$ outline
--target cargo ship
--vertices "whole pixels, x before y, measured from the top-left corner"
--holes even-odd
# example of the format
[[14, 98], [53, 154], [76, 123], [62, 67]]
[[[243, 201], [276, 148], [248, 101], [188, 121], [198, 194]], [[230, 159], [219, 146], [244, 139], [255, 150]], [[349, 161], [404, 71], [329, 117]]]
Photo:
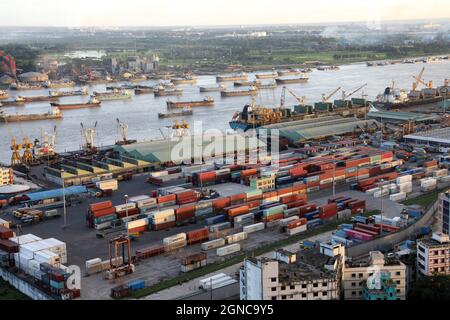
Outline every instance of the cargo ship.
[[305, 83], [310, 79], [306, 76], [301, 76], [303, 77], [290, 77], [276, 78], [275, 80], [277, 84], [286, 84], [301, 83]]
[[183, 76], [185, 77], [175, 78], [171, 79], [171, 82], [176, 85], [181, 84], [194, 84], [197, 82], [197, 78], [194, 76]]
[[216, 86], [211, 86], [207, 87], [203, 86], [199, 87], [200, 92], [219, 92], [224, 90], [227, 88], [223, 85], [220, 85]]
[[214, 102], [214, 98], [210, 97], [207, 97], [202, 100], [198, 101], [196, 101], [174, 102], [169, 100], [167, 100], [166, 105], [167, 103], [167, 108], [181, 108], [188, 107], [207, 106], [213, 106], [215, 101]]
[[89, 93], [87, 88], [84, 88], [80, 90], [70, 91], [49, 91], [49, 96], [54, 97], [58, 97], [73, 96], [88, 95]]
[[36, 90], [43, 89], [43, 86], [40, 84], [32, 84], [24, 83], [18, 82], [20, 83], [12, 83], [9, 87], [9, 89], [14, 90]]
[[106, 101], [119, 100], [130, 99], [131, 97], [131, 92], [127, 90], [114, 90], [111, 92], [94, 92], [93, 98], [94, 97], [101, 101]]
[[158, 118], [167, 118], [179, 116], [188, 116], [193, 114], [193, 110], [189, 107], [185, 107], [182, 111], [178, 112], [159, 113], [158, 114]]
[[135, 87], [134, 92], [136, 95], [143, 94], [153, 93], [154, 92], [154, 88], [150, 86], [148, 86], [139, 85]]
[[183, 91], [183, 89], [177, 88], [169, 89], [164, 87], [164, 86], [160, 86], [154, 89], [154, 95], [158, 97], [163, 96], [165, 96], [182, 95]]
[[273, 79], [277, 77], [278, 77], [278, 73], [274, 71], [275, 72], [267, 73], [259, 73], [255, 74], [256, 79]]
[[53, 110], [48, 112], [49, 113], [37, 114], [22, 114], [8, 115], [6, 114], [2, 111], [0, 111], [0, 122], [8, 123], [9, 122], [33, 121], [38, 120], [40, 120], [61, 119], [63, 115], [62, 115], [61, 111], [57, 108], [53, 108]]
[[67, 104], [51, 103], [49, 104], [53, 107], [56, 107], [61, 110], [80, 109], [85, 108], [89, 108], [100, 107], [101, 105], [101, 101], [97, 100], [94, 96], [94, 98], [92, 98], [86, 103], [79, 103]]
[[75, 86], [75, 82], [73, 81], [49, 81], [44, 84], [44, 87], [49, 88], [64, 88], [71, 87]]
[[250, 89], [246, 90], [239, 90], [235, 91], [227, 90], [221, 91], [221, 96], [224, 97], [244, 96], [250, 96], [257, 95], [259, 91], [257, 87], [253, 86]]
[[36, 102], [48, 102], [46, 101], [53, 102], [58, 101], [59, 99], [58, 97], [46, 96], [33, 96], [25, 97], [19, 96], [18, 98], [24, 99], [22, 100], [27, 103]]
[[299, 75], [303, 73], [300, 69], [291, 69], [289, 70], [279, 70], [277, 73], [279, 77], [286, 76], [290, 76]]
[[239, 74], [221, 75], [216, 76], [216, 82], [220, 82], [235, 81], [247, 81], [248, 79], [248, 77], [246, 73], [243, 73]]
[[0, 100], [7, 99], [9, 96], [7, 92], [3, 90], [0, 90]]

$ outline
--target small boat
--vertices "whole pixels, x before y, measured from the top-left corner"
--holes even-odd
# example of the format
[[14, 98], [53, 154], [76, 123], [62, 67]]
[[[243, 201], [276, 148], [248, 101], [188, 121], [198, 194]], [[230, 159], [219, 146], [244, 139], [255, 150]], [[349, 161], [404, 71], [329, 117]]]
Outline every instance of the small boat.
[[60, 119], [61, 119], [63, 115], [59, 109], [60, 108], [53, 108], [53, 110], [48, 112], [49, 113], [37, 114], [18, 114], [8, 115], [6, 114], [2, 111], [0, 111], [0, 122], [8, 123], [9, 122], [31, 121], [39, 120]]
[[200, 92], [219, 92], [224, 90], [227, 88], [223, 85], [220, 85], [216, 86], [211, 86], [207, 87], [203, 86], [199, 87]]
[[134, 91], [136, 95], [141, 94], [153, 93], [154, 89], [153, 87], [149, 86], [136, 86], [136, 89], [135, 87]]
[[303, 74], [301, 73], [303, 72], [299, 69], [291, 69], [287, 70], [281, 70], [277, 72], [279, 77], [284, 76], [291, 76]]
[[159, 113], [158, 114], [158, 118], [167, 118], [179, 116], [186, 116], [191, 115], [193, 114], [193, 110], [189, 107], [185, 107], [182, 111], [178, 112]]
[[7, 92], [3, 90], [0, 90], [0, 100], [7, 99], [9, 96]]
[[159, 97], [160, 96], [165, 96], [178, 95], [182, 95], [183, 91], [183, 89], [178, 88], [168, 89], [163, 86], [160, 86], [155, 89], [154, 90], [154, 95]]
[[100, 101], [94, 97], [93, 97], [86, 103], [81, 103], [65, 104], [53, 103], [49, 104], [53, 107], [56, 107], [61, 110], [77, 109], [86, 108], [100, 107], [101, 103], [101, 101]]
[[253, 86], [248, 90], [243, 90], [233, 91], [225, 90], [221, 92], [221, 96], [224, 97], [243, 96], [247, 96], [251, 95], [252, 96], [257, 94], [259, 90], [258, 89], [257, 87]]
[[71, 96], [88, 95], [89, 93], [87, 88], [82, 88], [81, 90], [71, 91], [49, 91], [49, 96], [54, 97], [60, 97]]
[[278, 73], [274, 71], [275, 72], [267, 73], [259, 73], [255, 74], [256, 79], [273, 79], [277, 77], [278, 77]]
[[8, 100], [2, 101], [2, 105], [3, 107], [10, 106], [24, 106], [25, 104], [25, 100], [24, 98], [19, 96], [19, 97], [14, 98], [14, 100]]
[[101, 101], [106, 101], [119, 100], [130, 99], [131, 97], [131, 92], [127, 90], [114, 90], [110, 92], [94, 92], [93, 98], [94, 97]]
[[220, 75], [216, 76], [216, 82], [236, 81], [241, 81], [239, 80], [246, 81], [248, 80], [248, 77], [246, 73], [242, 73], [240, 74], [222, 75]]
[[194, 84], [197, 82], [197, 78], [194, 76], [183, 76], [185, 77], [175, 78], [171, 79], [171, 82], [176, 85], [181, 84]]
[[[339, 70], [339, 66], [333, 65], [331, 66], [321, 66], [317, 67], [317, 70], [323, 71], [332, 70]], [[382, 65], [386, 65], [386, 61], [385, 63], [384, 61]], [[379, 63], [378, 65], [380, 65]]]
[[277, 84], [284, 84], [301, 83], [306, 83], [309, 79], [308, 77], [302, 76], [304, 77], [299, 77], [295, 78], [291, 77], [281, 78], [277, 78], [275, 79]]
[[198, 101], [196, 101], [174, 102], [169, 100], [167, 100], [166, 105], [167, 103], [167, 108], [181, 108], [188, 107], [207, 106], [213, 106], [214, 104], [214, 98], [210, 97], [206, 97], [205, 99]]

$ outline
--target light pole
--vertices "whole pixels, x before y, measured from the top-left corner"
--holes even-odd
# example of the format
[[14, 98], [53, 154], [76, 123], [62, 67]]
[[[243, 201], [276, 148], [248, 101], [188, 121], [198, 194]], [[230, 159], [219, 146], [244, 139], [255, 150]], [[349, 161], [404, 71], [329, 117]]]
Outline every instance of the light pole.
[[62, 167], [61, 172], [62, 187], [63, 203], [63, 213], [64, 223], [62, 227], [64, 230], [67, 226], [67, 218], [66, 205], [65, 188], [65, 182], [64, 175], [65, 171]]
[[126, 193], [124, 196], [125, 200], [126, 210], [126, 216], [128, 219], [128, 196]]
[[380, 235], [382, 235], [383, 229], [383, 193], [384, 179], [381, 179], [380, 182], [381, 186], [380, 191], [381, 194], [380, 199], [380, 215], [381, 219], [380, 226]]

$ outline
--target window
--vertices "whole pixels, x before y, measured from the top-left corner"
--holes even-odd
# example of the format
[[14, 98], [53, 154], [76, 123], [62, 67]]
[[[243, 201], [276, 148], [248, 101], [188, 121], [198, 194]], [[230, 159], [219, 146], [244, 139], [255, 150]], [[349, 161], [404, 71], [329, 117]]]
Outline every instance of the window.
[[285, 290], [287, 288], [285, 286], [281, 286], [281, 290]]
[[351, 284], [352, 287], [355, 287], [356, 285], [355, 281], [354, 283], [353, 281]]
[[307, 286], [306, 284], [302, 284], [302, 287], [303, 289], [308, 287]]
[[323, 282], [322, 285], [323, 287], [327, 287], [327, 283], [325, 282]]
[[363, 277], [363, 273], [359, 273], [358, 277], [359, 275], [359, 278], [361, 278]]
[[396, 284], [399, 285], [400, 285], [400, 280], [396, 280]]
[[282, 300], [286, 300], [286, 295], [282, 295], [281, 299], [282, 297]]
[[396, 292], [399, 293], [400, 293], [400, 289], [396, 289]]
[[351, 275], [352, 278], [355, 278], [356, 276], [355, 272], [354, 274], [353, 272]]
[[315, 297], [319, 296], [318, 295], [318, 292], [314, 292], [313, 295]]
[[359, 295], [362, 295], [362, 291], [359, 291]]
[[272, 287], [271, 290], [272, 291], [276, 291], [276, 287]]
[[315, 288], [319, 287], [318, 286], [318, 283], [314, 283], [313, 286]]
[[351, 294], [352, 296], [356, 296], [356, 291], [352, 291]]
[[329, 292], [326, 291], [322, 292], [323, 297], [324, 296], [327, 296], [327, 293]]
[[271, 278], [271, 282], [276, 282], [277, 278], [275, 277], [273, 278]]
[[271, 297], [271, 300], [277, 300], [277, 298], [278, 297], [275, 296]]
[[399, 272], [398, 270], [396, 273], [397, 276], [400, 276], [401, 274], [400, 270]]
[[304, 293], [302, 294], [302, 298], [306, 298], [307, 295]]
[[295, 287], [296, 286], [292, 285], [290, 287], [291, 290], [295, 289]]
[[291, 293], [290, 298], [293, 299], [294, 295], [292, 294]]

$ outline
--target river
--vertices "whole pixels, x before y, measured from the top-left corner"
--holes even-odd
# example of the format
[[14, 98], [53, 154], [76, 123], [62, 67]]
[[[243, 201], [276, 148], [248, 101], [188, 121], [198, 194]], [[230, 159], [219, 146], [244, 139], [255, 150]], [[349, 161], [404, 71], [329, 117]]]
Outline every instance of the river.
[[[60, 152], [79, 149], [83, 142], [80, 123], [90, 127], [98, 120], [95, 139], [98, 146], [111, 144], [120, 138], [116, 118], [129, 125], [128, 138], [140, 140], [161, 138], [160, 127], [166, 135], [165, 126], [172, 124], [171, 119], [158, 119], [158, 112], [166, 112], [166, 100], [198, 100], [208, 96], [214, 97], [216, 102], [214, 107], [194, 107], [194, 116], [186, 116], [186, 121], [191, 124], [196, 120], [203, 121], [203, 128], [229, 129], [228, 123], [236, 111], [240, 111], [245, 104], [251, 101], [249, 96], [221, 98], [220, 92], [199, 93], [198, 86], [215, 85], [215, 76], [199, 76], [197, 85], [182, 85], [184, 92], [181, 97], [156, 97], [152, 94], [137, 95], [128, 100], [110, 101], [103, 102], [101, 108], [66, 110], [62, 120], [50, 120], [5, 124], [0, 122], [0, 162], [10, 164], [10, 139], [15, 136], [20, 142], [26, 134], [31, 140], [40, 137], [42, 131], [51, 132], [56, 124], [56, 150]], [[446, 60], [439, 63], [429, 64], [422, 63], [410, 64], [398, 64], [385, 66], [369, 67], [361, 63], [341, 66], [340, 70], [328, 71], [313, 70], [307, 84], [292, 84], [286, 85], [299, 96], [306, 96], [308, 103], [313, 103], [320, 100], [323, 93], [328, 94], [340, 86], [348, 93], [365, 83], [368, 85], [362, 91], [372, 100], [395, 80], [396, 87], [410, 89], [414, 80], [412, 76], [417, 75], [424, 66], [426, 68], [423, 77], [426, 81], [433, 80], [435, 86], [442, 85], [445, 78], [450, 78], [450, 61]], [[48, 102], [27, 103], [25, 107], [4, 107], [5, 113], [43, 113], [51, 110]], [[266, 106], [274, 106], [279, 104], [282, 85], [272, 90], [261, 90], [255, 101]], [[48, 90], [27, 90], [25, 91], [8, 91], [11, 97], [18, 95], [31, 96], [48, 94]], [[88, 96], [60, 97], [60, 103], [83, 102], [89, 100]], [[89, 87], [90, 92], [97, 91], [106, 91], [104, 84]], [[297, 100], [287, 93], [285, 105], [293, 105]], [[156, 81], [150, 80], [140, 83], [148, 85], [156, 84]], [[253, 74], [249, 74], [249, 80], [255, 79]], [[353, 96], [361, 97], [361, 90]], [[63, 88], [54, 90], [76, 90]], [[339, 91], [333, 98], [339, 97]], [[226, 84], [232, 87], [232, 83]]]

